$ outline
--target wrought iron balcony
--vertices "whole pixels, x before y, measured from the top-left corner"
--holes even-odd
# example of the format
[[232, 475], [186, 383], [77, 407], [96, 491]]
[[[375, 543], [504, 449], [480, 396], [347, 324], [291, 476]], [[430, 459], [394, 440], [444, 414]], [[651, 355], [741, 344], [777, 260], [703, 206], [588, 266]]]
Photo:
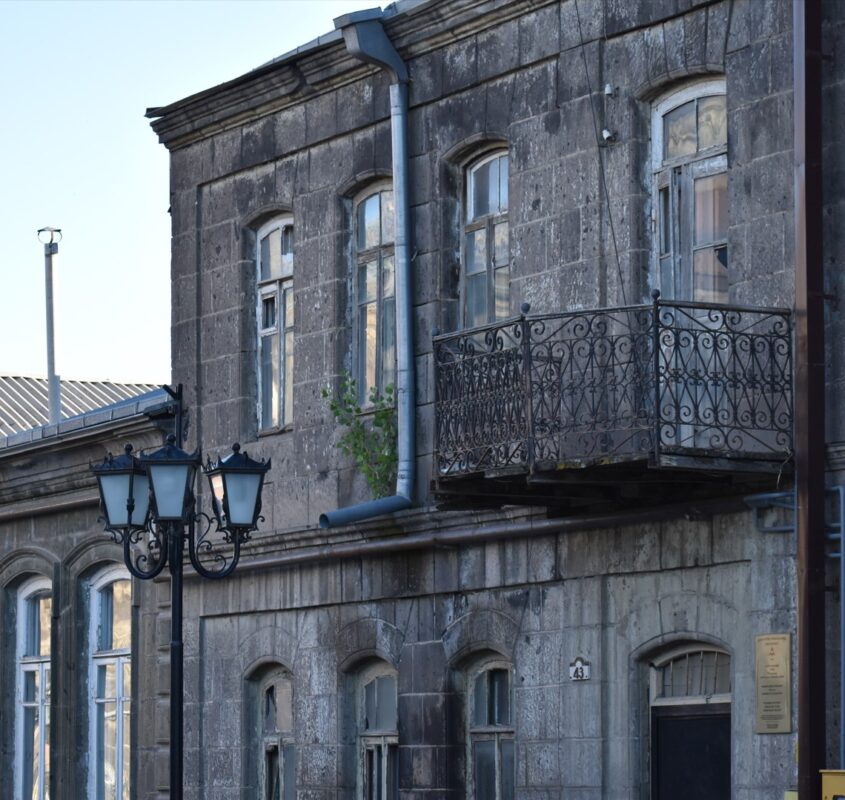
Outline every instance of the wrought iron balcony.
[[714, 474], [779, 472], [790, 459], [792, 446], [792, 358], [790, 313], [786, 310], [664, 301], [656, 293], [653, 304], [543, 315], [530, 315], [434, 338], [436, 385], [436, 466], [438, 487], [468, 476], [493, 478], [511, 475], [558, 475], [572, 467], [602, 467], [636, 463], [648, 469], [699, 470]]

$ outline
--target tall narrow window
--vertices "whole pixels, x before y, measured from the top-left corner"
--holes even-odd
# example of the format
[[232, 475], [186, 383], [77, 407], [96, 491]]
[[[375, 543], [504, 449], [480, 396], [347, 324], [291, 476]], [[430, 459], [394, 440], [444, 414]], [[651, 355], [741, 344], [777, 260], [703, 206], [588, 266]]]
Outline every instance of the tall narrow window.
[[355, 376], [358, 389], [358, 403], [363, 406], [369, 405], [369, 392], [374, 389], [381, 394], [395, 382], [396, 356], [394, 245], [394, 205], [392, 188], [384, 188], [367, 194], [355, 204], [355, 301], [356, 305], [355, 342]]
[[465, 327], [472, 327], [508, 317], [510, 313], [510, 281], [508, 203], [508, 156], [506, 152], [496, 152], [472, 164], [466, 171], [466, 213], [463, 248], [463, 318]]
[[469, 755], [470, 778], [473, 789], [471, 797], [475, 800], [513, 800], [515, 783], [511, 669], [505, 664], [487, 663], [483, 669], [473, 675], [470, 684]]
[[252, 787], [249, 796], [259, 800], [296, 800], [295, 754], [293, 740], [293, 685], [290, 673], [281, 667], [274, 666], [262, 672], [263, 677], [257, 677], [249, 682], [251, 697], [248, 705], [252, 732], [251, 747], [246, 759], [248, 785]]
[[707, 80], [674, 93], [655, 105], [652, 118], [654, 190], [656, 282], [665, 297], [709, 303], [725, 303], [728, 299], [728, 263], [727, 240], [728, 218], [727, 183], [727, 125], [724, 80]]
[[257, 278], [258, 370], [259, 426], [261, 430], [271, 430], [291, 423], [293, 415], [293, 370], [294, 348], [293, 336], [294, 314], [293, 279], [293, 225], [290, 218], [281, 218], [266, 224], [259, 229], [257, 236]]
[[396, 674], [384, 665], [379, 664], [362, 673], [359, 703], [360, 714], [358, 723], [361, 772], [361, 799], [366, 800], [398, 800], [398, 778], [397, 761], [398, 743], [397, 720], [397, 687]]
[[45, 800], [49, 799], [50, 754], [51, 619], [52, 615], [51, 584], [45, 579], [37, 578], [25, 583], [19, 591], [17, 609], [17, 667], [16, 686], [17, 708], [16, 715], [15, 782], [19, 796], [28, 800]]
[[727, 653], [710, 645], [692, 644], [662, 654], [650, 664], [651, 733], [649, 750], [651, 759], [652, 800], [690, 796], [689, 775], [696, 775], [693, 796], [704, 798], [728, 798], [731, 794], [731, 660]]
[[90, 649], [89, 692], [90, 696], [89, 716], [91, 727], [89, 738], [91, 757], [89, 764], [91, 787], [90, 795], [98, 800], [127, 800], [130, 796], [130, 754], [131, 748], [130, 725], [131, 700], [131, 582], [123, 570], [115, 568], [102, 574], [91, 584], [90, 607], [91, 622], [89, 631]]

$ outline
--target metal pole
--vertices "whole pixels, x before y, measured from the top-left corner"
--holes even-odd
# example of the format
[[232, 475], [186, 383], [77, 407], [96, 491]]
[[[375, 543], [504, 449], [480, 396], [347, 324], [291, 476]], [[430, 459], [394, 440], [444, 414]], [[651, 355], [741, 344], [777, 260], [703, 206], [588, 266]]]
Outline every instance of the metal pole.
[[822, 240], [821, 121], [821, 0], [793, 0], [795, 305], [795, 426], [798, 641], [798, 787], [800, 800], [813, 800], [821, 796], [820, 770], [825, 767], [826, 736], [825, 667], [825, 574], [824, 553], [825, 531], [825, 483], [824, 282]]
[[168, 533], [170, 551], [169, 558], [169, 567], [171, 575], [171, 630], [170, 653], [170, 800], [182, 800], [183, 792], [183, 647], [182, 622], [183, 613], [182, 602], [183, 554], [183, 526], [177, 522], [171, 523]]
[[61, 419], [60, 407], [60, 388], [59, 377], [55, 372], [54, 316], [53, 287], [53, 256], [58, 253], [58, 242], [54, 240], [55, 233], [61, 233], [52, 229], [41, 229], [38, 234], [48, 233], [50, 240], [44, 243], [45, 269], [46, 325], [47, 351], [47, 368], [48, 386], [49, 420], [50, 424], [57, 424]]

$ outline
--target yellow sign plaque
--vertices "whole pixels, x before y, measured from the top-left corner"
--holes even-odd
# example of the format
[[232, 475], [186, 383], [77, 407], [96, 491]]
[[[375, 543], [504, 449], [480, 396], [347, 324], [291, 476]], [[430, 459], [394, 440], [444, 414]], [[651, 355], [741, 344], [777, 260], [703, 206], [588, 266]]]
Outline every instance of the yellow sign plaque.
[[760, 734], [791, 733], [791, 709], [790, 634], [769, 634], [756, 636], [756, 732]]

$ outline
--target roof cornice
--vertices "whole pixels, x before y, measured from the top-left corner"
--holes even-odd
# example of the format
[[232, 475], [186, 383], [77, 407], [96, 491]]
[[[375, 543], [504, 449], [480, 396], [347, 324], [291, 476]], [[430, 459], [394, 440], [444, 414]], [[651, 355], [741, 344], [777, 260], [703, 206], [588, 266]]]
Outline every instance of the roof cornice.
[[[146, 115], [160, 140], [169, 150], [176, 150], [252, 120], [256, 120], [356, 81], [368, 74], [377, 72], [377, 68], [362, 63], [348, 54], [339, 31], [334, 31], [316, 40], [237, 78], [165, 106], [147, 109]], [[384, 27], [403, 59], [409, 60], [524, 14], [527, 10], [552, 4], [556, 0], [428, 0], [421, 3], [399, 3], [398, 14], [383, 16]]]

